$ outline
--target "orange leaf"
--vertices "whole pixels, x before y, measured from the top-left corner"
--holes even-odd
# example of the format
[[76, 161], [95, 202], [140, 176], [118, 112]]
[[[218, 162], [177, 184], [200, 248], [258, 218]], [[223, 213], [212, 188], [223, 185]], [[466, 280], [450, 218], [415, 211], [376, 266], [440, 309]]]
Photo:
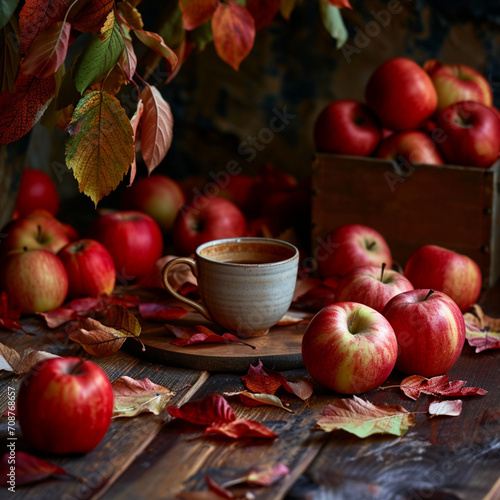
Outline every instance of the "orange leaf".
[[109, 13], [112, 9], [114, 5], [114, 0], [91, 0], [86, 2], [84, 6], [79, 10], [71, 21], [72, 26], [77, 30], [84, 33], [96, 31], [100, 29]]
[[[27, 453], [18, 450], [15, 455], [15, 486], [37, 482], [48, 478], [54, 475], [67, 475], [67, 472], [62, 468]], [[12, 468], [9, 459], [10, 455], [7, 451], [2, 457], [0, 464], [0, 472], [1, 476], [0, 485], [4, 487], [9, 486], [8, 481], [9, 477], [8, 474]]]
[[169, 47], [165, 43], [162, 37], [158, 34], [143, 30], [134, 30], [134, 32], [140, 41], [149, 48], [159, 55], [163, 57], [167, 64], [167, 68], [169, 72], [173, 72], [178, 63], [178, 58], [175, 52]]
[[19, 14], [19, 22], [20, 40], [19, 49], [21, 54], [25, 54], [38, 34], [43, 32], [53, 24], [63, 20], [70, 4], [65, 0], [26, 0]]
[[352, 7], [350, 4], [349, 0], [325, 0], [326, 2], [335, 7], [340, 8], [348, 8], [352, 9]]
[[66, 22], [56, 22], [50, 26], [47, 30], [39, 34], [33, 41], [21, 66], [21, 71], [26, 74], [30, 74], [40, 78], [44, 78], [54, 74], [65, 60], [69, 44], [71, 25]]
[[211, 394], [205, 398], [195, 401], [190, 401], [184, 404], [180, 407], [173, 405], [167, 406], [166, 410], [173, 418], [180, 418], [197, 425], [209, 425], [216, 422], [224, 423], [232, 421], [236, 419], [233, 409], [221, 395], [217, 394]]
[[5, 91], [0, 93], [0, 145], [5, 145], [14, 142], [30, 131], [34, 124], [38, 121], [55, 94], [56, 86], [54, 75], [48, 77], [43, 79], [39, 79], [33, 76], [19, 73], [16, 80], [14, 93]]
[[215, 422], [205, 429], [205, 434], [221, 434], [234, 439], [252, 437], [274, 439], [279, 436], [271, 431], [268, 427], [261, 423], [245, 419], [237, 419], [229, 422]]
[[249, 11], [253, 18], [255, 23], [255, 29], [258, 30], [272, 23], [280, 8], [280, 0], [247, 0], [246, 5], [247, 10]]
[[157, 167], [165, 156], [171, 146], [173, 130], [173, 118], [169, 104], [163, 98], [158, 90], [154, 87], [146, 86], [141, 93], [144, 109], [141, 119], [140, 139], [142, 155], [150, 174]]
[[260, 360], [257, 366], [250, 365], [248, 373], [242, 377], [242, 379], [248, 389], [253, 392], [269, 394], [275, 394], [277, 390], [281, 387], [283, 375], [277, 372], [265, 368]]
[[215, 11], [220, 0], [179, 0], [179, 6], [182, 12], [183, 27], [187, 30], [192, 30], [199, 26], [210, 19]]
[[247, 56], [250, 52], [253, 46], [255, 35], [255, 26], [254, 19], [246, 8], [240, 5], [234, 0], [228, 0], [228, 3], [219, 3], [215, 12], [212, 18], [212, 29], [215, 49], [220, 58], [230, 65], [233, 69], [238, 70], [240, 64]]

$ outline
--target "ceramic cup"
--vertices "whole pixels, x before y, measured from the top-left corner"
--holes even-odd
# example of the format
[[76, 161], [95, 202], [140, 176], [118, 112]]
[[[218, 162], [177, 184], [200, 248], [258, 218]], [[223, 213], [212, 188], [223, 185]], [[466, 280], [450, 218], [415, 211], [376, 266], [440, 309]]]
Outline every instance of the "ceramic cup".
[[[282, 318], [290, 306], [297, 278], [299, 254], [296, 247], [288, 243], [276, 239], [247, 237], [240, 238], [216, 240], [203, 244], [197, 248], [194, 259], [189, 257], [178, 257], [167, 263], [162, 272], [163, 283], [169, 292], [179, 300], [193, 307], [209, 320], [242, 337], [263, 335]], [[169, 269], [180, 263], [189, 265], [198, 280], [201, 303], [185, 297], [173, 289], [168, 280]]]

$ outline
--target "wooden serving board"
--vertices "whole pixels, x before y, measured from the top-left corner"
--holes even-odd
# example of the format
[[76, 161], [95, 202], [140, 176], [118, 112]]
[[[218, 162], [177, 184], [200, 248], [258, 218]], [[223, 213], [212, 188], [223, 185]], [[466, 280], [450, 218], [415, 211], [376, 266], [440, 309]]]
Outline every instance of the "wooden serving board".
[[[302, 338], [308, 323], [300, 323], [284, 326], [275, 326], [264, 336], [241, 339], [255, 348], [242, 344], [198, 344], [181, 347], [170, 343], [175, 337], [162, 325], [148, 323], [143, 326], [140, 338], [145, 347], [144, 352], [140, 343], [132, 339], [128, 339], [124, 346], [126, 350], [137, 356], [162, 364], [192, 369], [216, 372], [246, 372], [251, 364], [256, 365], [260, 359], [266, 367], [278, 371], [303, 367], [301, 348]], [[216, 333], [225, 333], [219, 326], [209, 322], [196, 312], [190, 312], [186, 317], [170, 323], [182, 326], [206, 325]]]

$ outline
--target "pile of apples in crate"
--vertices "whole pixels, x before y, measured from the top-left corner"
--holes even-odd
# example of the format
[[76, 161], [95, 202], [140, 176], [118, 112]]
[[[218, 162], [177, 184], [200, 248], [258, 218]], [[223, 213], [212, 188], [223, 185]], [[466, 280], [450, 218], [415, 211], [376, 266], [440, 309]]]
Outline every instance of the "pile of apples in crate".
[[0, 291], [6, 292], [10, 300], [18, 306], [24, 315], [54, 310], [68, 300], [80, 297], [95, 297], [111, 294], [117, 285], [137, 284], [147, 287], [161, 287], [161, 268], [169, 255], [191, 255], [201, 243], [217, 239], [247, 236], [277, 236], [284, 232], [296, 243], [295, 227], [298, 220], [308, 232], [309, 185], [269, 165], [264, 165], [256, 177], [237, 172], [220, 171], [209, 180], [189, 178], [184, 185], [164, 175], [158, 174], [136, 180], [130, 188], [125, 189], [118, 208], [96, 211], [96, 216], [80, 234], [74, 226], [59, 220], [59, 199], [57, 187], [51, 177], [42, 171], [29, 168], [24, 168], [13, 220], [1, 229], [0, 252]]
[[442, 64], [435, 60], [429, 60], [421, 66], [409, 59], [401, 57], [387, 61], [379, 66], [370, 77], [365, 88], [365, 102], [354, 100], [339, 100], [331, 103], [324, 108], [316, 120], [314, 131], [314, 140], [317, 151], [336, 154], [364, 156], [395, 160], [403, 166], [416, 163], [439, 165], [444, 164], [482, 168], [489, 168], [498, 158], [500, 151], [500, 113], [493, 105], [491, 85], [485, 77], [469, 66], [458, 64]]

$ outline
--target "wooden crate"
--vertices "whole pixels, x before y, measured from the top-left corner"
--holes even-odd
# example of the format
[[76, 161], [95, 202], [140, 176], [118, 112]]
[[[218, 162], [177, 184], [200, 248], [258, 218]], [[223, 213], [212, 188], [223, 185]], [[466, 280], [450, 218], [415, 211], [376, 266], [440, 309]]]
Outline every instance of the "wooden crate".
[[314, 158], [312, 174], [312, 250], [320, 245], [329, 231], [343, 224], [358, 223], [373, 227], [385, 237], [392, 251], [394, 260], [403, 266], [410, 255], [419, 247], [426, 244], [436, 244], [470, 256], [482, 270], [484, 287], [490, 286], [500, 277], [500, 161], [487, 170], [456, 166], [410, 165], [402, 166], [390, 161], [371, 158], [319, 154]]

